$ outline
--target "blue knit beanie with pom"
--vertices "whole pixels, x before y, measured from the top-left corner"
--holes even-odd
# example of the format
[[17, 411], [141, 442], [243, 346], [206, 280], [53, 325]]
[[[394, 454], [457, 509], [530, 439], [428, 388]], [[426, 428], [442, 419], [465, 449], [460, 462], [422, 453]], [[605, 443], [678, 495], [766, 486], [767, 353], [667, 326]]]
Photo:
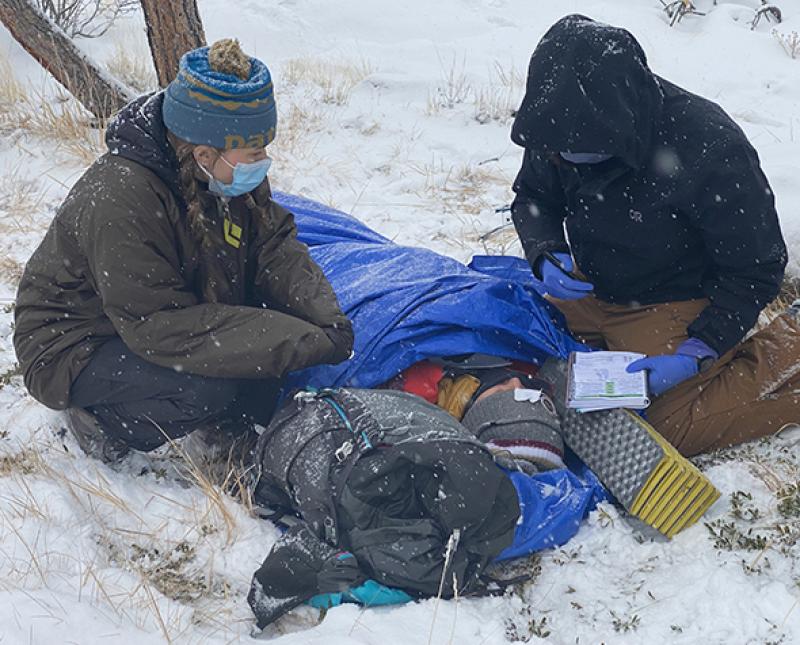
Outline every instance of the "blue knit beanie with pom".
[[233, 44], [240, 57], [249, 62], [249, 73], [246, 64], [240, 75], [215, 69], [209, 59], [210, 46], [189, 51], [181, 58], [178, 75], [166, 88], [163, 106], [163, 121], [167, 128], [180, 138], [191, 143], [208, 145], [222, 149], [266, 146], [274, 139], [277, 117], [271, 75], [266, 65], [257, 59], [244, 56], [234, 41], [224, 41]]

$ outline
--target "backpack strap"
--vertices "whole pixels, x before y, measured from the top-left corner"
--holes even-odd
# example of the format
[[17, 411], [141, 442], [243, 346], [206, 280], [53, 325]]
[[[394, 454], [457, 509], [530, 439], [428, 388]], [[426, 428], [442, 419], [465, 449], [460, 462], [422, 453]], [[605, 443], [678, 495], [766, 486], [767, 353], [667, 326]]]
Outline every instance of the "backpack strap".
[[[319, 503], [313, 508], [300, 508], [303, 518], [312, 525], [320, 527], [326, 542], [334, 546], [340, 546], [340, 536], [337, 507], [346, 483], [358, 459], [375, 448], [383, 438], [383, 431], [362, 400], [351, 390], [326, 388], [303, 391], [295, 396], [296, 405], [302, 407], [307, 405], [328, 406], [334, 413], [328, 419], [337, 419], [309, 436], [293, 459], [292, 463], [299, 457], [304, 447], [321, 434], [330, 433], [332, 453], [327, 464], [328, 476], [320, 482], [320, 488], [315, 495]], [[288, 464], [286, 472], [290, 471], [292, 465]]]

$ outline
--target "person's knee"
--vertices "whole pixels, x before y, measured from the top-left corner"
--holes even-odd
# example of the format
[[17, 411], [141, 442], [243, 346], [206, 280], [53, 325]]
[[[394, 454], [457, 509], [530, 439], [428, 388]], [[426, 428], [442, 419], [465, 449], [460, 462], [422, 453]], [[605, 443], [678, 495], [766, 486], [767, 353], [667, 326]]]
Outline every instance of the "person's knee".
[[179, 386], [176, 398], [178, 404], [188, 417], [198, 420], [218, 416], [226, 410], [237, 396], [238, 386], [236, 379], [215, 378], [194, 376], [189, 378]]

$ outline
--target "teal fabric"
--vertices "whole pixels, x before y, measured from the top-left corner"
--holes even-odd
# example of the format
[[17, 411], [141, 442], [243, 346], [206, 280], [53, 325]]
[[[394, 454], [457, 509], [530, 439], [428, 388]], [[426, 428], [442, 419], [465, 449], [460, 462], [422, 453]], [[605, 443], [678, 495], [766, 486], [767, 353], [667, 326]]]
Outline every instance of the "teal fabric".
[[370, 579], [359, 586], [345, 592], [337, 593], [320, 594], [310, 599], [307, 603], [316, 609], [325, 609], [337, 606], [343, 603], [354, 603], [370, 607], [407, 603], [413, 600], [411, 596], [402, 590], [390, 588]]

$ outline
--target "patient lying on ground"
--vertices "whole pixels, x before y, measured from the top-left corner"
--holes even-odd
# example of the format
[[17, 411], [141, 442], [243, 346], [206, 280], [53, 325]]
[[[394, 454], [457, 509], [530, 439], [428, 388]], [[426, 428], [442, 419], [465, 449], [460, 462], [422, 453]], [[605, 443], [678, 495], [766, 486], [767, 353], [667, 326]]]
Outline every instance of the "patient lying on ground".
[[512, 545], [523, 512], [511, 473], [533, 473], [563, 466], [563, 448], [558, 415], [547, 385], [495, 358], [496, 364], [478, 369], [452, 360], [441, 364], [443, 377], [437, 385], [443, 406], [458, 407], [462, 423], [451, 413], [412, 394], [390, 390], [339, 389], [300, 393], [285, 403], [259, 441], [254, 460], [259, 476], [254, 488], [254, 501], [291, 521], [254, 578], [249, 600], [262, 628], [289, 609], [320, 594], [337, 594], [361, 588], [401, 590], [406, 599], [437, 594], [444, 579], [443, 597], [481, 592], [495, 581], [486, 576], [487, 567]]

